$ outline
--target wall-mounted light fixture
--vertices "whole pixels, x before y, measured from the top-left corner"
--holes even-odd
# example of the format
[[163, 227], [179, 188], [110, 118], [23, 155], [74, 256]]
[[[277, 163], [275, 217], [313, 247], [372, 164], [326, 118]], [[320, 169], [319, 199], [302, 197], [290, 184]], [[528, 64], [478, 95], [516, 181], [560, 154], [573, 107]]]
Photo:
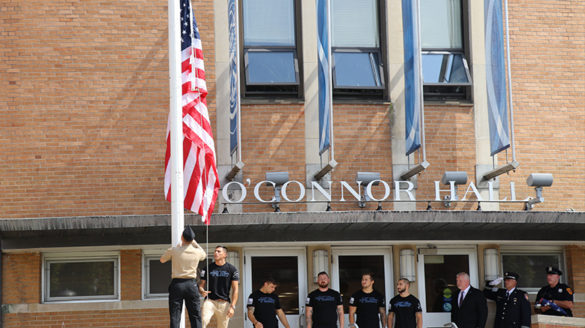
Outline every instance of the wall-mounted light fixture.
[[280, 192], [284, 184], [289, 181], [289, 173], [285, 171], [286, 172], [266, 172], [265, 176], [265, 180], [269, 182], [265, 185], [274, 187], [274, 197], [275, 201], [272, 205], [274, 212], [280, 212], [279, 201], [280, 203]]
[[313, 280], [316, 284], [318, 276], [319, 272], [328, 272], [329, 270], [329, 260], [328, 262], [329, 257], [328, 252], [327, 250], [320, 249], [318, 250], [314, 250], [313, 253]]
[[490, 281], [494, 280], [498, 277], [499, 271], [498, 265], [499, 259], [497, 249], [487, 248], [484, 251], [484, 276], [486, 281]]
[[401, 278], [405, 278], [412, 282], [416, 280], [415, 261], [415, 253], [413, 249], [401, 249], [400, 252], [400, 274]]
[[462, 171], [446, 171], [443, 175], [441, 181], [443, 185], [451, 185], [451, 195], [445, 196], [443, 204], [446, 208], [451, 206], [451, 200], [455, 201], [458, 200], [457, 195], [457, 186], [466, 184], [468, 178], [466, 172]]
[[374, 181], [376, 181], [371, 185], [377, 185], [380, 183], [375, 180], [380, 180], [380, 172], [357, 172], [356, 178], [356, 182], [359, 183], [359, 188], [365, 188], [361, 194], [361, 201], [358, 202], [360, 208], [364, 208], [366, 206], [366, 202], [370, 200], [365, 189], [367, 185]]
[[526, 210], [531, 210], [534, 206], [536, 204], [540, 203], [544, 201], [544, 197], [542, 195], [542, 188], [545, 187], [551, 186], [553, 182], [553, 175], [546, 173], [534, 173], [530, 174], [526, 181], [528, 186], [535, 187], [536, 198], [530, 198], [526, 204]]
[[239, 252], [235, 251], [228, 251], [227, 257], [226, 260], [228, 262], [234, 266], [239, 269]]

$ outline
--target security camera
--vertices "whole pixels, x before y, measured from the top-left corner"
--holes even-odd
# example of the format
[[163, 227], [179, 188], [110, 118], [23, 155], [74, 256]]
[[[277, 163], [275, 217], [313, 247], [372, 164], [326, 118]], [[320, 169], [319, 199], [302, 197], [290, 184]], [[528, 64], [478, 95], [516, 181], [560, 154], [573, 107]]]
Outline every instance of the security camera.
[[552, 185], [553, 181], [553, 175], [548, 173], [533, 173], [528, 176], [526, 182], [528, 186], [537, 187], [548, 187]]

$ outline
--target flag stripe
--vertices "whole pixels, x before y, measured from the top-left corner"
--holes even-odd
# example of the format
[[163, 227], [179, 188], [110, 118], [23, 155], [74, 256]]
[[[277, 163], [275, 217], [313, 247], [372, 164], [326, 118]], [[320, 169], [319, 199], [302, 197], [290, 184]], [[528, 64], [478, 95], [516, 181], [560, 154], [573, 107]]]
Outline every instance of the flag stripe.
[[402, 0], [404, 40], [404, 66], [405, 88], [405, 145], [406, 155], [409, 155], [421, 147], [420, 127], [420, 114], [422, 97], [421, 92], [421, 52], [419, 39], [420, 37], [418, 19], [418, 1], [408, 0]]
[[[182, 94], [183, 136], [184, 196], [184, 207], [201, 215], [204, 222], [208, 225], [215, 205], [219, 187], [219, 181], [217, 173], [215, 148], [206, 100], [207, 92], [202, 47], [196, 23], [189, 0], [181, 0], [181, 12], [182, 42], [181, 47], [182, 65]], [[164, 185], [166, 200], [171, 200], [170, 187], [171, 183], [170, 160], [170, 131], [167, 127], [167, 150], [165, 156], [165, 180]]]

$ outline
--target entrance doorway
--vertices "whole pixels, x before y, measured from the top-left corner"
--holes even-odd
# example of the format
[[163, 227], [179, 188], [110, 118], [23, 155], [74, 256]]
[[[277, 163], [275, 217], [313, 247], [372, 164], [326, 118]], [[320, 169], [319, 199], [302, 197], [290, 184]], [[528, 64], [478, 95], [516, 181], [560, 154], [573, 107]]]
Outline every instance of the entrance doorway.
[[353, 294], [361, 289], [361, 277], [362, 273], [370, 272], [374, 274], [374, 288], [385, 296], [386, 309], [389, 301], [393, 294], [393, 280], [391, 267], [392, 259], [391, 248], [351, 247], [353, 248], [332, 248], [333, 261], [331, 279], [331, 287], [341, 293], [343, 302], [345, 317], [345, 325], [347, 326], [349, 322], [348, 314], [349, 310], [349, 299]]
[[419, 297], [423, 311], [423, 326], [430, 328], [441, 327], [450, 322], [451, 300], [457, 294], [456, 279], [457, 272], [467, 272], [470, 276], [471, 285], [478, 288], [477, 258], [475, 248], [441, 249], [432, 249], [420, 248], [418, 258], [418, 275]]
[[[276, 280], [278, 284], [276, 292], [279, 296], [280, 303], [283, 310], [291, 327], [300, 327], [299, 322], [305, 319], [300, 317], [304, 312], [304, 298], [307, 294], [306, 279], [305, 248], [291, 249], [277, 249], [271, 248], [270, 250], [262, 249], [246, 249], [244, 252], [245, 256], [244, 269], [245, 273], [244, 280], [244, 307], [247, 303], [247, 297], [255, 290], [261, 287], [264, 279], [270, 277]], [[244, 308], [246, 327], [253, 327], [247, 316], [247, 308]], [[280, 322], [278, 327], [284, 327]]]

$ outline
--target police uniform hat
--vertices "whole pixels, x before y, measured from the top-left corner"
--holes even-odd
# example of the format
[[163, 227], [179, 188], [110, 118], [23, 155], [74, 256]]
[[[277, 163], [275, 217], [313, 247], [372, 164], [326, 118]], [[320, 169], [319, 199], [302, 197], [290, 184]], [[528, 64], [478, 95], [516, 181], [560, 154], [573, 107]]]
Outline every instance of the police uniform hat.
[[191, 228], [190, 226], [186, 226], [182, 234], [183, 238], [188, 242], [190, 242], [194, 240], [195, 238], [195, 234]]
[[519, 278], [519, 274], [514, 272], [505, 272], [504, 275], [504, 279], [513, 279], [517, 281]]
[[548, 266], [547, 268], [546, 266], [546, 273], [549, 274], [555, 274], [562, 275], [562, 271], [561, 271], [557, 268], [552, 266]]

